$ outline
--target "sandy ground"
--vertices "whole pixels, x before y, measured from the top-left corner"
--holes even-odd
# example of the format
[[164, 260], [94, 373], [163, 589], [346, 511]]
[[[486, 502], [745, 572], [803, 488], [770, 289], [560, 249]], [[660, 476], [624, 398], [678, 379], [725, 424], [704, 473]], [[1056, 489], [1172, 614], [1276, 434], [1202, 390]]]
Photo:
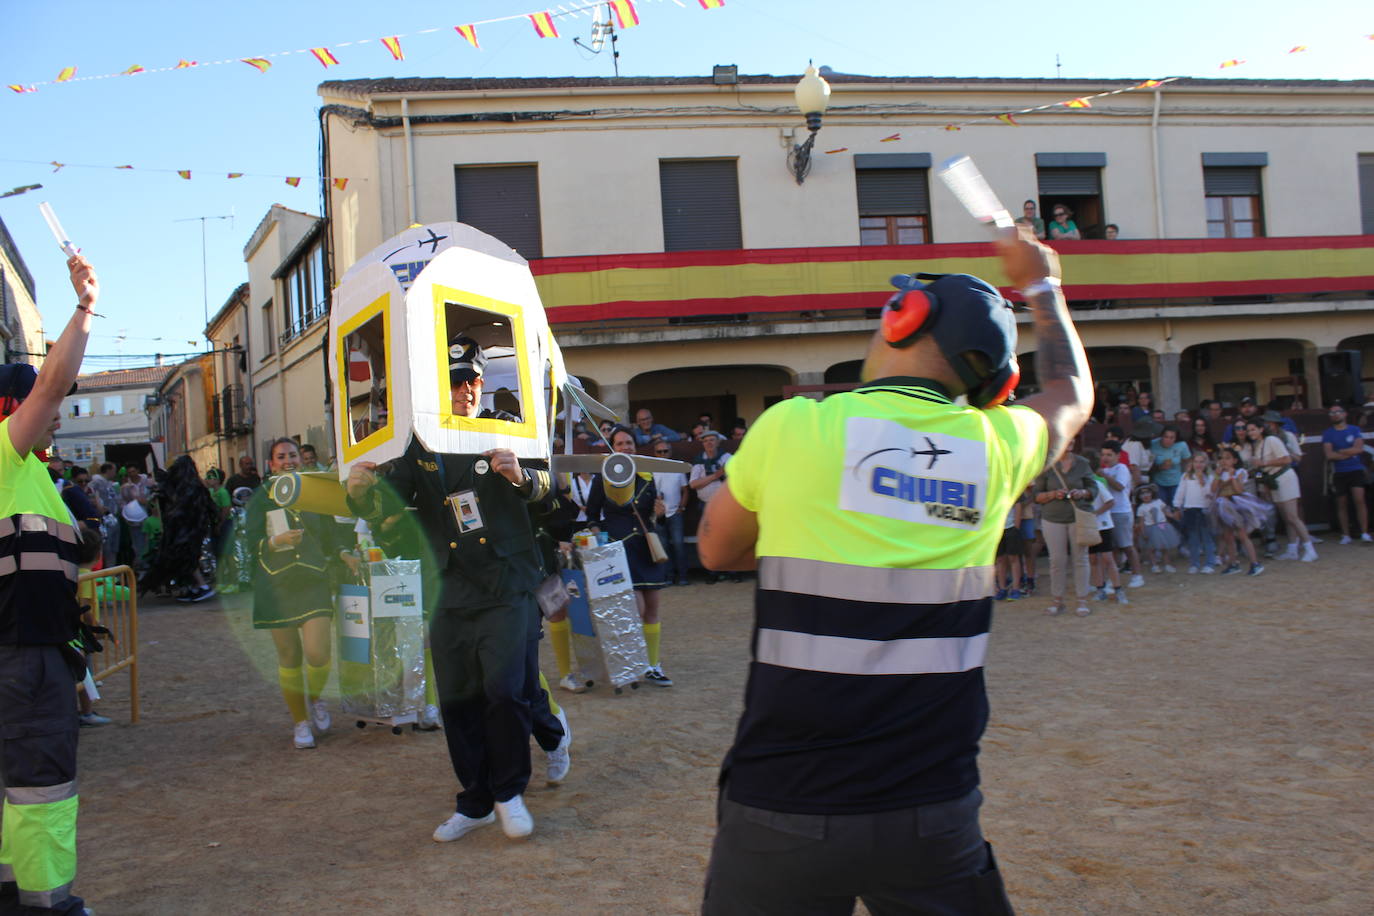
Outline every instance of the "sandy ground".
[[[275, 913], [688, 913], [696, 910], [713, 830], [714, 780], [738, 715], [747, 650], [752, 584], [676, 587], [664, 596], [665, 665], [677, 687], [563, 695], [575, 733], [573, 771], [564, 787], [548, 790], [538, 778], [526, 798], [538, 825], [531, 841], [514, 845], [493, 825], [452, 844], [433, 844], [429, 833], [452, 809], [453, 778], [440, 734], [359, 730], [336, 714], [335, 728], [312, 752], [292, 749], [287, 714], [275, 686], [268, 637], [246, 628], [246, 610], [231, 599], [194, 606], [149, 604], [142, 612], [143, 720], [128, 725], [128, 677], [111, 676], [102, 708], [117, 724], [81, 733], [80, 891], [101, 915]], [[993, 715], [983, 746], [984, 820], [1019, 912], [1029, 914], [1365, 914], [1374, 893], [1374, 795], [1369, 766], [1374, 733], [1371, 604], [1364, 586], [1374, 549], [1327, 544], [1317, 565], [1273, 562], [1262, 577], [1153, 576], [1128, 609], [1101, 605], [1091, 618], [1046, 618], [1041, 599], [1000, 606], [988, 668]]]

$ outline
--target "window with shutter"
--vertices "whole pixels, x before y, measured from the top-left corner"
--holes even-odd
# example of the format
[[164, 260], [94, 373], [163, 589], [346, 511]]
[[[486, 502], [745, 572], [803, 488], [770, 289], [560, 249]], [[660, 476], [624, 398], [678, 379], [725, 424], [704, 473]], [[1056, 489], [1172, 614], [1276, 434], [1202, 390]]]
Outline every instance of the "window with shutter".
[[1203, 166], [1203, 174], [1208, 238], [1251, 238], [1264, 236], [1261, 184], [1261, 166]]
[[1374, 234], [1374, 153], [1359, 153], [1358, 158], [1358, 179], [1362, 234]]
[[736, 159], [694, 159], [690, 160], [660, 160], [660, 182], [665, 252], [713, 249], [737, 249], [743, 247]]
[[537, 164], [501, 165], [455, 165], [456, 219], [493, 236], [511, 247], [529, 261], [543, 257]]
[[860, 245], [892, 245], [925, 244], [931, 241], [929, 210], [928, 168], [863, 167], [856, 161], [856, 173], [860, 239]]

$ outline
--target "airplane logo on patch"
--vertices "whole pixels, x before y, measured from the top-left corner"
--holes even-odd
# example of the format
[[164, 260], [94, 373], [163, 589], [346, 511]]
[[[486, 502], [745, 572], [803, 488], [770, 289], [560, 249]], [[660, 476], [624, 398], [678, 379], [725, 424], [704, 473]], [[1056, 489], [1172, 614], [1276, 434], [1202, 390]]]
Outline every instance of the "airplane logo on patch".
[[924, 449], [892, 447], [876, 450], [863, 457], [855, 467], [855, 475], [858, 476], [860, 469], [865, 462], [880, 454], [895, 451], [908, 453], [911, 458], [922, 456], [930, 458], [926, 470], [934, 468], [940, 456], [952, 454], [952, 450], [939, 448], [929, 436], [923, 436], [928, 447]]

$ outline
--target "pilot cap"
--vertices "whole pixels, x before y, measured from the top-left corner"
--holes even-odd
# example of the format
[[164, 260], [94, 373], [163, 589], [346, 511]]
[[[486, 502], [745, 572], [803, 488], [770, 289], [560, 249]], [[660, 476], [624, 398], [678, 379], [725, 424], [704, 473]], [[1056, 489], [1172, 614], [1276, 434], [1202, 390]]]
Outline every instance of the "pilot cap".
[[449, 366], [450, 384], [454, 385], [480, 378], [483, 374], [487, 359], [481, 348], [475, 340], [469, 337], [461, 335], [451, 338], [449, 348]]

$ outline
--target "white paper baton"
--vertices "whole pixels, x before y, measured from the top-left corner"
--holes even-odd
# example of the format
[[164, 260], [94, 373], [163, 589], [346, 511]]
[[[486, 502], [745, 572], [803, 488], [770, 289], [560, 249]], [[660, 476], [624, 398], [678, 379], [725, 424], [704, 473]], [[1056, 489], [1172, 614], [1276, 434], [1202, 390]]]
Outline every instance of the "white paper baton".
[[993, 224], [997, 229], [1008, 229], [1013, 227], [1013, 221], [1009, 213], [999, 200], [969, 156], [961, 155], [948, 160], [939, 167], [937, 174], [971, 215], [980, 222]]
[[40, 210], [50, 230], [65, 254], [69, 257], [75, 257], [78, 251], [72, 244], [56, 215], [48, 203], [44, 201], [39, 203]]

